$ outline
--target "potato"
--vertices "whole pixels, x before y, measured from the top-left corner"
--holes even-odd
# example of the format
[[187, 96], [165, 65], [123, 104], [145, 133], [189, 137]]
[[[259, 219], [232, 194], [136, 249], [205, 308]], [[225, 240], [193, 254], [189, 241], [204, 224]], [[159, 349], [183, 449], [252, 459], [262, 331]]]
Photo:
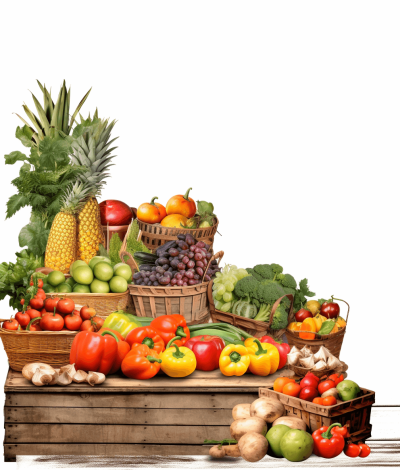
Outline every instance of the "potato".
[[285, 425], [293, 429], [297, 429], [305, 431], [307, 430], [307, 426], [305, 422], [301, 419], [296, 417], [290, 416], [284, 416], [277, 419], [273, 422], [272, 426], [275, 426], [281, 424], [281, 425]]
[[254, 432], [260, 434], [265, 434], [267, 430], [266, 422], [262, 419], [257, 417], [250, 417], [248, 418], [243, 418], [236, 420], [232, 423], [230, 427], [230, 431], [232, 438], [238, 441], [243, 435], [249, 432]]
[[250, 415], [253, 417], [258, 417], [262, 419], [268, 423], [272, 423], [278, 418], [285, 414], [285, 409], [283, 404], [279, 400], [275, 400], [267, 397], [263, 397], [256, 400], [251, 404], [250, 411]]
[[234, 444], [236, 445], [226, 445], [224, 446], [216, 445], [210, 448], [209, 455], [214, 458], [222, 458], [226, 456], [233, 457], [239, 457], [241, 456], [238, 444]]
[[249, 462], [256, 462], [262, 459], [266, 454], [268, 450], [268, 442], [266, 438], [262, 435], [254, 432], [250, 432], [243, 435], [240, 439], [238, 443], [240, 454], [242, 458]]
[[214, 445], [216, 446], [211, 447], [209, 451], [209, 455], [213, 458], [221, 458], [225, 457], [225, 451], [222, 446], [221, 449], [219, 445]]
[[232, 415], [234, 420], [250, 417], [250, 408], [251, 404], [239, 404], [234, 407], [232, 411]]
[[241, 456], [238, 444], [234, 445], [227, 445], [223, 446], [223, 447], [225, 451], [225, 455], [231, 457], [239, 457]]

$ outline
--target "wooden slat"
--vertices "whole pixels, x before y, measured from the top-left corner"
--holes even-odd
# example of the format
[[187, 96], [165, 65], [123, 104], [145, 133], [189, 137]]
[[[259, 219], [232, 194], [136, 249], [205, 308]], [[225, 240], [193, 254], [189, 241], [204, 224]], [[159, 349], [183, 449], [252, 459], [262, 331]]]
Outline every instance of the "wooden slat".
[[121, 408], [154, 409], [162, 408], [167, 409], [200, 409], [204, 408], [215, 409], [226, 409], [230, 410], [236, 405], [242, 403], [250, 403], [259, 397], [257, 392], [251, 393], [200, 393], [180, 394], [177, 401], [177, 393], [153, 393], [147, 394], [139, 393], [135, 394], [123, 393], [118, 394], [102, 393], [62, 393], [53, 394], [49, 403], [49, 393], [7, 393], [5, 403], [6, 407], [45, 407], [50, 405], [56, 407], [90, 408], [94, 407], [99, 408], [109, 408], [111, 403], [113, 408]]
[[156, 425], [180, 425], [195, 424], [196, 426], [203, 425], [230, 425], [233, 421], [231, 410], [201, 409], [145, 409], [123, 408], [77, 408], [31, 407], [5, 407], [4, 414], [6, 424], [19, 423], [42, 423], [85, 424], [109, 424]]
[[131, 443], [138, 444], [142, 443], [157, 444], [196, 444], [203, 443], [205, 439], [211, 439], [221, 440], [230, 437], [229, 426], [179, 426], [107, 425], [90, 425], [70, 424], [66, 425], [60, 424], [9, 424], [5, 423], [5, 443], [34, 443], [38, 442], [55, 443]]
[[242, 393], [257, 392], [260, 386], [272, 386], [276, 378], [282, 376], [293, 376], [293, 372], [287, 369], [282, 369], [274, 374], [266, 377], [261, 377], [250, 374], [246, 374], [241, 377], [226, 377], [218, 370], [210, 372], [197, 371], [185, 378], [171, 378], [167, 376], [158, 375], [150, 380], [136, 380], [117, 375], [109, 376], [104, 383], [98, 386], [92, 387], [85, 383], [81, 384], [73, 383], [65, 387], [58, 386], [46, 387], [37, 387], [25, 379], [20, 372], [10, 371], [7, 377], [5, 387], [5, 392], [59, 393], [64, 392], [72, 393], [81, 392], [88, 393], [109, 392], [154, 392], [158, 391], [169, 392], [197, 392], [200, 390], [204, 392], [228, 392], [239, 391]]
[[[102, 468], [106, 467], [113, 468], [182, 468], [196, 470], [207, 470], [241, 468], [257, 469], [274, 468], [309, 468], [356, 467], [360, 468], [373, 467], [400, 467], [400, 442], [383, 443], [374, 441], [369, 441], [372, 451], [366, 459], [346, 457], [343, 453], [334, 459], [324, 459], [313, 455], [305, 462], [288, 462], [285, 458], [279, 459], [267, 456], [258, 462], [252, 463], [247, 462], [242, 459], [227, 458], [215, 460], [206, 455], [193, 455], [197, 453], [208, 453], [208, 448], [200, 446], [162, 446], [118, 444], [97, 444], [93, 445], [77, 444], [72, 445], [64, 444], [34, 444], [4, 445], [5, 457], [9, 458], [19, 454], [24, 457], [18, 457], [18, 464], [23, 468], [43, 470], [46, 466], [51, 469], [55, 468], [72, 466], [79, 467]], [[83, 460], [79, 455], [87, 456]], [[138, 456], [133, 459], [128, 456]], [[71, 455], [64, 455], [67, 451]], [[43, 455], [39, 457], [31, 456]]]

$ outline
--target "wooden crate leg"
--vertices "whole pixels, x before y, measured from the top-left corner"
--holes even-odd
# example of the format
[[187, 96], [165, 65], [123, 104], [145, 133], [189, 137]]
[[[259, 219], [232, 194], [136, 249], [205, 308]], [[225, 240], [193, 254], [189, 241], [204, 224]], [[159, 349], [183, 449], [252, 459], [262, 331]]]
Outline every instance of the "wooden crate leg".
[[4, 462], [16, 462], [16, 456], [14, 455], [6, 455], [5, 453], [4, 458]]

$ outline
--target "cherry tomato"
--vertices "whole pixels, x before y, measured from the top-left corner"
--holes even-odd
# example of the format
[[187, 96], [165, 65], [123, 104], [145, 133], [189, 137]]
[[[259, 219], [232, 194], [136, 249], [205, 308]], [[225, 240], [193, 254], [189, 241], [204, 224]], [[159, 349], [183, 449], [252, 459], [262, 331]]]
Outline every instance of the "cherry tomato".
[[325, 406], [332, 406], [337, 404], [337, 401], [335, 397], [333, 396], [328, 396], [323, 398], [322, 399], [322, 405]]
[[96, 317], [92, 317], [91, 320], [96, 326], [95, 327], [97, 331], [100, 330], [103, 325], [105, 321], [103, 318], [95, 316]]
[[64, 326], [64, 320], [62, 316], [56, 313], [52, 313], [54, 314], [48, 314], [44, 315], [40, 321], [40, 326], [43, 330], [52, 331], [61, 331]]
[[313, 399], [312, 403], [320, 405], [324, 404], [322, 402], [323, 399], [321, 397], [317, 397]]
[[14, 318], [10, 318], [10, 319], [3, 322], [2, 327], [3, 328], [9, 330], [14, 330], [12, 331], [18, 330], [19, 326], [19, 325], [18, 321]]
[[[43, 287], [43, 283], [44, 284], [42, 279], [40, 278], [38, 278], [37, 283], [38, 287], [41, 288]], [[30, 285], [31, 286], [35, 285], [34, 284], [33, 280], [31, 280]]]
[[29, 323], [31, 319], [27, 312], [23, 311], [25, 312], [18, 312], [15, 316], [15, 318], [19, 324], [23, 327], [26, 327]]
[[83, 320], [88, 320], [96, 315], [96, 312], [94, 308], [91, 308], [87, 306], [83, 306], [80, 311], [80, 315]]
[[360, 446], [356, 444], [350, 443], [345, 447], [344, 452], [346, 456], [354, 458], [359, 456], [361, 451]]
[[82, 319], [78, 313], [78, 315], [73, 312], [71, 314], [67, 315], [64, 317], [65, 327], [70, 330], [79, 330], [82, 324]]
[[20, 301], [20, 304], [23, 305], [25, 304], [25, 300], [23, 297]]
[[318, 385], [318, 390], [321, 395], [328, 390], [335, 387], [336, 385], [334, 381], [330, 379], [328, 379], [321, 382]]
[[46, 294], [44, 290], [40, 288], [39, 288], [37, 292], [37, 293], [34, 298], [37, 299], [42, 299], [44, 301], [46, 298]]
[[29, 304], [33, 309], [40, 310], [44, 305], [44, 299], [38, 298], [37, 299], [35, 295], [35, 298], [31, 299]]
[[81, 323], [80, 331], [82, 331], [97, 332], [98, 330], [97, 329], [91, 320], [86, 320]]
[[47, 298], [44, 303], [44, 308], [49, 312], [53, 312], [54, 310], [57, 306], [57, 304], [60, 299], [61, 298], [55, 297], [53, 298]]
[[29, 315], [30, 319], [31, 319], [43, 316], [42, 315], [41, 312], [37, 311], [39, 310], [31, 309], [29, 309], [25, 312]]
[[300, 393], [301, 389], [301, 386], [298, 384], [294, 382], [290, 382], [286, 384], [285, 384], [282, 390], [282, 392], [283, 394], [295, 397], [298, 397]]
[[66, 315], [70, 314], [74, 311], [75, 307], [75, 302], [71, 299], [66, 298], [58, 301], [57, 306], [57, 312], [62, 315]]
[[371, 451], [370, 447], [367, 445], [361, 442], [358, 445], [360, 449], [360, 452], [359, 457], [365, 458], [366, 457], [370, 455]]

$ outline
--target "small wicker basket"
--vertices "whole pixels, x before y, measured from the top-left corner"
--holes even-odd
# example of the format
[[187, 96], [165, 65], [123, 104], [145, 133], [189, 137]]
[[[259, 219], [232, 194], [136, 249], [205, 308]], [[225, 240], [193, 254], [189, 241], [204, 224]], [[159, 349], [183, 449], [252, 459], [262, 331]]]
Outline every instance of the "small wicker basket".
[[196, 240], [205, 242], [212, 247], [219, 223], [218, 218], [215, 218], [215, 224], [211, 227], [194, 229], [176, 228], [164, 227], [159, 224], [148, 224], [137, 218], [142, 240], [146, 247], [153, 251], [165, 243], [176, 239], [177, 235], [182, 234], [191, 234]]
[[223, 312], [215, 308], [214, 300], [212, 294], [212, 282], [210, 282], [208, 288], [208, 297], [210, 306], [211, 318], [213, 323], [223, 322], [231, 324], [241, 329], [254, 336], [259, 338], [265, 335], [271, 336], [275, 339], [280, 339], [285, 334], [286, 329], [275, 330], [271, 329], [274, 314], [279, 305], [279, 304], [284, 297], [288, 297], [291, 302], [288, 317], [289, 324], [294, 319], [293, 306], [293, 296], [290, 294], [285, 295], [276, 301], [272, 308], [270, 316], [269, 322], [258, 321], [242, 317], [235, 314]]
[[311, 349], [312, 352], [315, 353], [323, 346], [329, 350], [333, 355], [339, 358], [342, 345], [347, 326], [350, 307], [346, 301], [342, 301], [347, 305], [348, 309], [346, 319], [346, 326], [338, 332], [325, 335], [319, 335], [318, 333], [312, 332], [303, 331], [301, 332], [311, 333], [316, 335], [314, 340], [308, 340], [300, 338], [299, 335], [300, 332], [286, 329], [286, 336], [290, 347], [296, 346], [299, 350], [306, 346]]
[[[207, 286], [213, 282], [209, 281], [197, 285], [179, 287], [145, 286], [130, 284], [129, 288], [134, 304], [137, 316], [155, 318], [162, 315], [171, 314], [180, 314], [184, 316], [188, 325], [199, 324], [208, 322], [210, 317], [210, 310], [207, 295]], [[209, 261], [208, 266], [215, 258], [220, 262], [224, 253], [221, 251], [211, 257]], [[131, 259], [129, 265], [136, 264], [130, 254], [126, 252]], [[207, 265], [205, 272], [209, 269]]]
[[315, 375], [320, 378], [331, 375], [331, 374], [335, 373], [340, 374], [346, 371], [347, 371], [348, 367], [347, 363], [341, 362], [341, 366], [335, 369], [326, 369], [317, 371], [309, 369], [296, 365], [292, 365], [288, 364], [287, 367], [294, 372], [296, 376], [303, 377], [309, 372], [311, 372]]
[[[25, 365], [34, 362], [40, 362], [48, 364], [55, 368], [58, 368], [69, 363], [70, 352], [73, 341], [78, 331], [61, 331], [57, 332], [45, 331], [11, 331], [0, 327], [0, 335], [12, 370], [21, 371]], [[6, 320], [0, 320], [1, 323]]]

